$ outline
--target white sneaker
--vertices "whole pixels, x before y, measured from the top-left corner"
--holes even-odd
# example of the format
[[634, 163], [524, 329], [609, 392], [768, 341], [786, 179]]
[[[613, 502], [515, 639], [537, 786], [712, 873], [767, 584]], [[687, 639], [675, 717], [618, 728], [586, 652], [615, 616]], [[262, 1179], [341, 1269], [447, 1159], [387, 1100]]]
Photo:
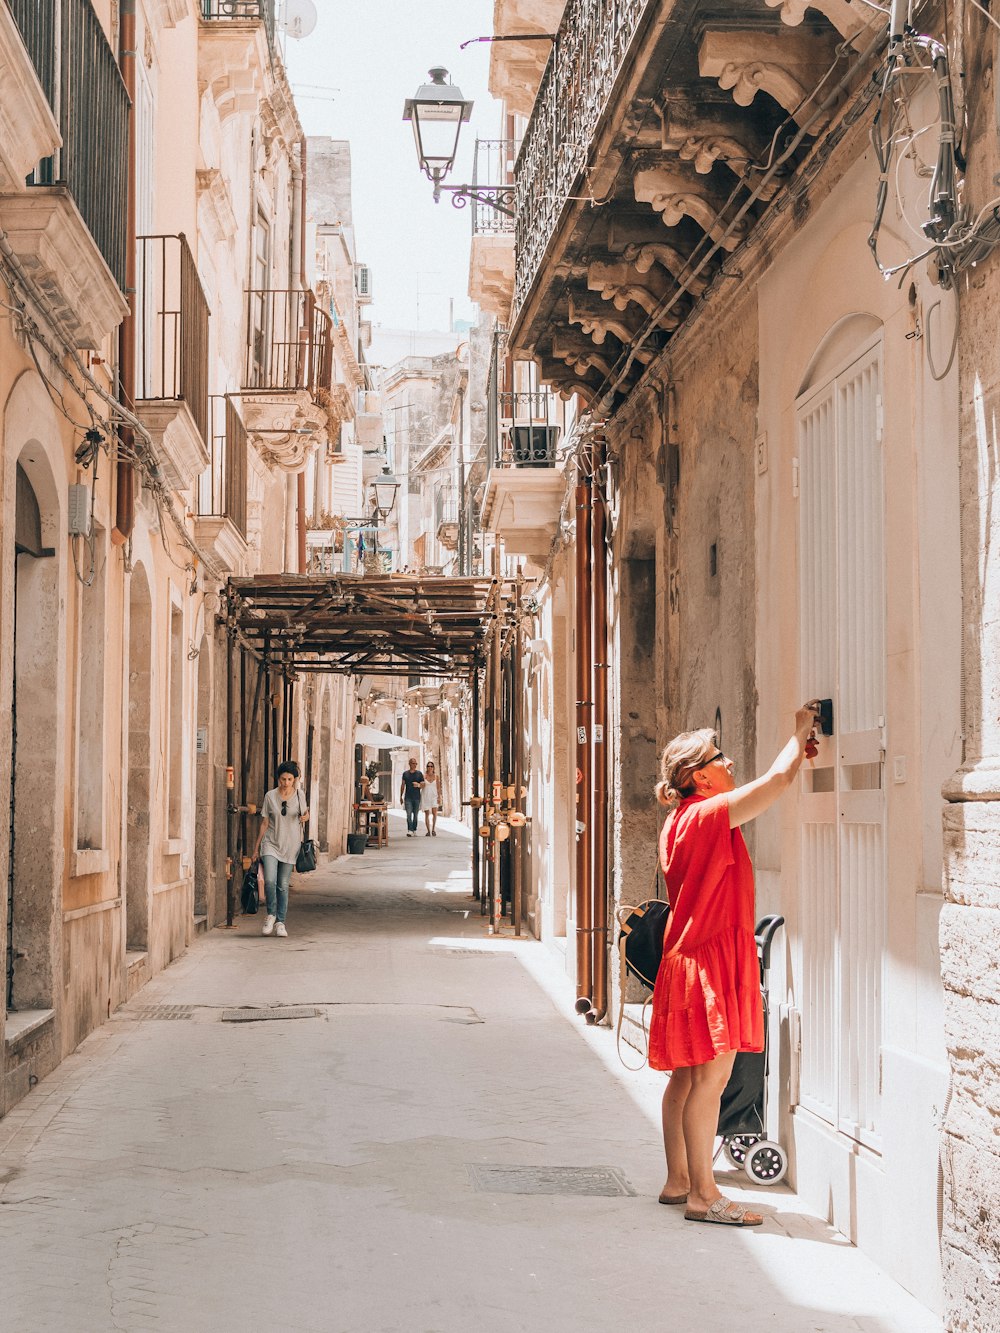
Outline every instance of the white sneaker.
[[268, 915], [265, 920], [261, 933], [265, 936], [270, 936], [274, 931], [276, 923], [276, 917], [272, 915]]
[[287, 938], [287, 931], [284, 922], [277, 922], [275, 930], [276, 937]]

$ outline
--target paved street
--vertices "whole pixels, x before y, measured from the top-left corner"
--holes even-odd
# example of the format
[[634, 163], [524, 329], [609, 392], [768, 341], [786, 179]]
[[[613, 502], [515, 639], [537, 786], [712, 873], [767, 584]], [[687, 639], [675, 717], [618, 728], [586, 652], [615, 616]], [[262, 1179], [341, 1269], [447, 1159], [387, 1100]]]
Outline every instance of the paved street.
[[[109, 1330], [300, 1330], [318, 1333], [417, 1333], [661, 1329], [918, 1333], [940, 1325], [825, 1225], [807, 1215], [790, 1190], [744, 1190], [734, 1174], [725, 1187], [769, 1213], [764, 1228], [743, 1234], [684, 1222], [680, 1210], [659, 1206], [658, 1076], [626, 1074], [615, 1063], [613, 1034], [581, 1026], [555, 955], [534, 942], [492, 941], [468, 895], [468, 841], [446, 820], [439, 838], [406, 840], [394, 816], [391, 847], [324, 867], [293, 890], [286, 940], [260, 938], [261, 917], [244, 919], [237, 932], [215, 931], [152, 983], [0, 1122], [0, 1327], [20, 1333], [105, 1333]], [[227, 1009], [301, 1005], [308, 1016], [256, 1022], [223, 1021]], [[618, 1181], [634, 1192], [599, 1195], [578, 1192]], [[560, 1192], [523, 1193], [534, 1182]], [[588, 1168], [573, 1175], [536, 1168]]]

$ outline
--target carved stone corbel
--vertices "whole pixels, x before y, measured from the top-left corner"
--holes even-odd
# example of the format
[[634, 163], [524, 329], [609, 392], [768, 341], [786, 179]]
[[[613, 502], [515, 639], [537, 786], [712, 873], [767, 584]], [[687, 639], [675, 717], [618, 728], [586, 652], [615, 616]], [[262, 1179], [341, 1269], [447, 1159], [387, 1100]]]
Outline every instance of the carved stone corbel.
[[589, 370], [596, 370], [606, 380], [611, 374], [611, 363], [597, 351], [585, 348], [578, 344], [563, 341], [557, 333], [553, 335], [551, 350], [553, 358], [565, 362], [577, 375], [585, 376]]
[[860, 14], [845, 0], [765, 0], [769, 7], [779, 9], [782, 21], [792, 27], [801, 25], [807, 10], [811, 8], [823, 14], [837, 31], [853, 44], [866, 33], [869, 25], [869, 16]]
[[[805, 34], [783, 34], [725, 30], [704, 32], [699, 48], [699, 70], [703, 77], [715, 78], [723, 90], [731, 91], [737, 106], [750, 106], [758, 91], [765, 91], [779, 103], [798, 124], [811, 120], [816, 111], [814, 92], [835, 57], [835, 46], [830, 40]], [[829, 120], [829, 112], [825, 112], [813, 124], [812, 128], [817, 134]]]
[[636, 201], [650, 204], [661, 216], [665, 225], [669, 227], [677, 226], [683, 216], [690, 216], [715, 241], [728, 251], [736, 249], [745, 237], [748, 226], [745, 218], [731, 228], [719, 219], [716, 203], [706, 190], [700, 193], [680, 174], [665, 168], [656, 167], [637, 172], [633, 184]]
[[[720, 162], [729, 167], [737, 177], [744, 178], [747, 166], [754, 160], [746, 147], [736, 139], [720, 135], [690, 136], [683, 141], [677, 151], [681, 160], [691, 162], [697, 174], [708, 175], [715, 163]], [[772, 180], [759, 190], [760, 198], [771, 199], [779, 188], [778, 181]], [[754, 183], [748, 179], [748, 185]]]
[[[571, 293], [568, 304], [568, 319], [571, 324], [578, 324], [586, 335], [599, 345], [603, 345], [609, 333], [626, 346], [630, 345], [638, 335], [638, 326], [632, 327], [626, 321], [610, 312], [598, 311], [580, 306], [575, 296]], [[648, 353], [651, 360], [652, 353]]]
[[[670, 293], [662, 283], [656, 281], [653, 285], [640, 282], [641, 275], [624, 262], [610, 263], [595, 261], [589, 265], [587, 275], [588, 288], [599, 293], [603, 300], [610, 301], [619, 311], [624, 311], [629, 304], [636, 304], [649, 316], [654, 316]], [[671, 313], [658, 320], [659, 327], [670, 329], [676, 328], [680, 318], [677, 314]]]
[[[627, 244], [623, 252], [623, 257], [632, 264], [636, 271], [642, 274], [649, 272], [655, 264], [659, 265], [679, 281], [688, 267], [688, 259], [677, 249], [665, 243], [654, 242], [642, 244], [634, 242]], [[703, 292], [708, 282], [707, 278], [698, 277], [686, 281], [687, 288], [693, 295], [698, 296]]]

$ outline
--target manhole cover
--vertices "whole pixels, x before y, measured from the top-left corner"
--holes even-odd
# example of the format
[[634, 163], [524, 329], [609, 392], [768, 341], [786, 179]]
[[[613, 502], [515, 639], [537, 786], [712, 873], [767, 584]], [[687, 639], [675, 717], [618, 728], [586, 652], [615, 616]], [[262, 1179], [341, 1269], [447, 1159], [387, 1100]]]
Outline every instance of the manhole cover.
[[190, 1019], [195, 1011], [195, 1006], [183, 1005], [151, 1005], [137, 1007], [123, 1012], [122, 1017], [141, 1021], [176, 1020]]
[[634, 1196], [635, 1192], [619, 1169], [607, 1167], [557, 1167], [469, 1164], [468, 1168], [475, 1189], [480, 1192], [515, 1194], [574, 1195], [609, 1197]]
[[320, 1016], [320, 1010], [313, 1007], [300, 1007], [288, 1006], [280, 1008], [239, 1008], [225, 1010], [222, 1014], [222, 1022], [255, 1022], [312, 1018]]

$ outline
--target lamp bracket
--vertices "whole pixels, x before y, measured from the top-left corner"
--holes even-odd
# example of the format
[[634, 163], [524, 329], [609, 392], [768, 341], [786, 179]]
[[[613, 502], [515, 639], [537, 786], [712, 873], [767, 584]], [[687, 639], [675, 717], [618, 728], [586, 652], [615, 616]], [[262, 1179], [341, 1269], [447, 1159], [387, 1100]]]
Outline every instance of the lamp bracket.
[[463, 185], [445, 185], [435, 180], [434, 201], [439, 202], [442, 190], [451, 193], [453, 206], [460, 209], [465, 208], [469, 200], [488, 206], [505, 215], [512, 218], [516, 217], [516, 212], [512, 206], [515, 189], [514, 185], [481, 186]]

